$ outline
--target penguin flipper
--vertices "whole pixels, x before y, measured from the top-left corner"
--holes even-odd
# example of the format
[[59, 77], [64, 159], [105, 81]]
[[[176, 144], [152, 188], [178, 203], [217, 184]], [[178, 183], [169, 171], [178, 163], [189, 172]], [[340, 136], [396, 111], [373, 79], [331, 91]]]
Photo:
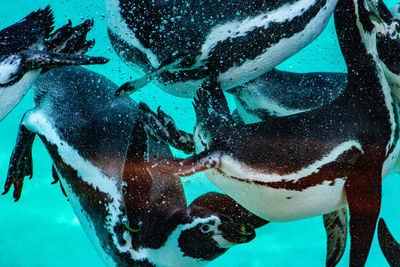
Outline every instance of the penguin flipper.
[[400, 245], [394, 238], [388, 229], [386, 224], [382, 217], [379, 221], [378, 226], [378, 238], [379, 244], [384, 255], [390, 266], [400, 266]]
[[235, 223], [239, 223], [248, 224], [255, 228], [258, 228], [270, 222], [255, 215], [244, 208], [234, 200], [230, 197], [228, 195], [215, 192], [209, 192], [195, 199], [189, 206], [189, 210], [191, 210], [191, 215], [197, 215], [197, 213], [201, 213], [203, 211], [211, 211], [226, 216]]
[[193, 138], [193, 135], [185, 132], [178, 129], [172, 117], [169, 116], [160, 109], [160, 106], [157, 110], [157, 114], [151, 110], [144, 102], [140, 102], [139, 107], [141, 114], [142, 120], [147, 133], [158, 140], [163, 142], [171, 146], [188, 154], [194, 153], [195, 149]]
[[30, 131], [21, 123], [19, 129], [16, 145], [15, 146], [10, 160], [8, 172], [6, 182], [5, 182], [3, 195], [7, 194], [11, 187], [11, 185], [14, 185], [14, 189], [13, 196], [15, 202], [19, 200], [21, 193], [23, 185], [24, 178], [28, 176], [30, 180], [33, 174], [32, 153], [32, 147], [36, 134]]
[[346, 247], [347, 237], [348, 221], [347, 216], [347, 209], [346, 207], [339, 210], [323, 215], [324, 226], [325, 226], [327, 237], [327, 250], [326, 267], [336, 266], [342, 257], [344, 253]]

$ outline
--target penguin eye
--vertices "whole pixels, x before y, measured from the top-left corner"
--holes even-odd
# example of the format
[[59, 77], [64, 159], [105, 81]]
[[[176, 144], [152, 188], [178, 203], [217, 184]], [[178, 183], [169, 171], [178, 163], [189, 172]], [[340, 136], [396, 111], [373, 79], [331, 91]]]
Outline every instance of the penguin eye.
[[200, 230], [204, 233], [211, 231], [210, 230], [210, 226], [207, 224], [205, 224], [201, 226]]

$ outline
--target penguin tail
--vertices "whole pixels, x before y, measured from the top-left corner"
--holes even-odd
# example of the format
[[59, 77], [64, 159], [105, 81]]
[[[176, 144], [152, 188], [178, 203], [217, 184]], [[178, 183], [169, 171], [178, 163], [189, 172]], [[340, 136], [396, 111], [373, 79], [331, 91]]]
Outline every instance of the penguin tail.
[[140, 101], [139, 106], [141, 116], [141, 120], [147, 133], [154, 138], [167, 144], [188, 154], [191, 154], [195, 152], [195, 146], [193, 140], [193, 135], [189, 133], [179, 130], [172, 117], [169, 116], [159, 108], [157, 109], [157, 113], [153, 112], [145, 103], [141, 102]]
[[216, 77], [212, 77], [203, 82], [202, 86], [198, 89], [197, 94], [194, 100], [193, 104], [195, 111], [198, 123], [202, 122], [210, 129], [218, 127], [227, 127], [230, 122], [232, 122], [232, 118], [230, 113], [228, 104], [222, 89]]

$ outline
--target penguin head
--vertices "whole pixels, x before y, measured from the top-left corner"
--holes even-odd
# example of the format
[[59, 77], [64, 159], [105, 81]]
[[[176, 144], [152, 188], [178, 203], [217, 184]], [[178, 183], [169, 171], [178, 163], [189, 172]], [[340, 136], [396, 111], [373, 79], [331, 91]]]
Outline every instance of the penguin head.
[[56, 67], [74, 65], [103, 64], [107, 62], [107, 59], [100, 57], [90, 57], [82, 54], [90, 49], [94, 45], [94, 41], [86, 41], [86, 33], [91, 29], [92, 21], [87, 21], [78, 26], [73, 28], [70, 26], [71, 22], [57, 30], [52, 35], [54, 20], [53, 13], [49, 6], [45, 8], [31, 13], [18, 22], [0, 31], [0, 103], [7, 103], [4, 107], [0, 107], [0, 120], [19, 102], [41, 72]]
[[231, 247], [237, 244], [246, 243], [255, 238], [255, 232], [254, 228], [247, 224], [240, 223], [236, 223], [227, 218], [219, 217], [216, 215], [212, 215], [207, 217], [194, 217], [192, 222], [184, 226], [178, 238], [178, 245], [184, 256], [193, 258], [200, 261], [211, 261], [223, 254]]

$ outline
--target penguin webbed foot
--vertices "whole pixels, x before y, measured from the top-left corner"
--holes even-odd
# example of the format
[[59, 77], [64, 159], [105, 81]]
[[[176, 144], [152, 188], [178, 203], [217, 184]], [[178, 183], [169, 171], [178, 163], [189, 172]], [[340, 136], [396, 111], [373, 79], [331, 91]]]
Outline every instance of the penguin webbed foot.
[[148, 134], [156, 139], [165, 143], [188, 154], [193, 154], [195, 150], [193, 135], [185, 132], [178, 129], [172, 117], [163, 112], [160, 107], [157, 110], [157, 114], [150, 109], [144, 102], [139, 103], [139, 107], [143, 124], [145, 129]]
[[384, 220], [382, 218], [379, 220], [378, 227], [378, 238], [379, 244], [384, 255], [390, 266], [400, 266], [400, 244], [395, 239], [392, 235], [387, 226]]
[[14, 189], [13, 196], [15, 202], [19, 200], [22, 191], [23, 183], [25, 177], [29, 177], [30, 180], [33, 175], [32, 152], [32, 147], [35, 136], [35, 134], [26, 129], [23, 125], [21, 125], [19, 131], [17, 139], [17, 143], [14, 149], [11, 157], [6, 181], [5, 183], [3, 195], [8, 193], [12, 185], [14, 185]]
[[63, 26], [50, 35], [49, 39], [46, 42], [47, 51], [33, 51], [36, 53], [30, 53], [27, 57], [27, 61], [32, 68], [43, 68], [42, 73], [54, 67], [77, 65], [83, 65], [104, 64], [108, 62], [109, 60], [103, 57], [95, 57], [83, 55], [94, 47], [95, 41], [86, 39], [88, 32], [93, 28], [93, 20], [87, 20], [80, 24], [72, 28], [72, 23], [70, 19], [68, 23]]
[[58, 29], [52, 34], [47, 42], [47, 46], [48, 50], [55, 53], [78, 54], [84, 54], [90, 50], [94, 46], [95, 42], [94, 40], [86, 40], [88, 32], [92, 29], [94, 23], [93, 20], [87, 20], [77, 26], [73, 27], [70, 19], [67, 24]]
[[336, 266], [339, 262], [343, 255], [346, 247], [347, 237], [348, 222], [347, 215], [347, 209], [346, 207], [339, 210], [330, 213], [323, 216], [324, 225], [326, 230], [327, 238], [327, 250], [326, 265], [327, 267]]

